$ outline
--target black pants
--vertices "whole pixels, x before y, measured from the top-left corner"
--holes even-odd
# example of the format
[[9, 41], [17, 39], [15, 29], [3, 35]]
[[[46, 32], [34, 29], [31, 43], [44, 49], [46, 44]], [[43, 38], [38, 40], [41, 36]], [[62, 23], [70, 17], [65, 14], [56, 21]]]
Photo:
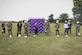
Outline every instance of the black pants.
[[71, 28], [72, 27], [68, 28], [68, 33], [69, 31], [71, 35]]
[[68, 35], [68, 28], [65, 28], [65, 30], [64, 34], [67, 35]]
[[35, 30], [35, 35], [39, 34], [38, 33], [38, 29]]
[[21, 28], [18, 28], [17, 33], [17, 37], [19, 33], [20, 35], [21, 33]]
[[60, 35], [59, 30], [56, 30], [56, 35]]
[[2, 33], [5, 33], [5, 28], [2, 28], [3, 32], [2, 30]]

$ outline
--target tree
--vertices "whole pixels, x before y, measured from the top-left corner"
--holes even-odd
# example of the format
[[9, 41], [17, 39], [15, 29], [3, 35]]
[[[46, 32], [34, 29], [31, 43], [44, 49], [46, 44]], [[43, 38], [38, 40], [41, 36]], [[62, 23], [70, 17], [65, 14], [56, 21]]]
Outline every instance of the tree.
[[54, 21], [53, 14], [50, 14], [49, 19], [48, 17], [49, 22], [53, 22]]
[[25, 21], [26, 20], [21, 21], [24, 23]]
[[64, 21], [68, 19], [66, 18], [70, 18], [69, 17], [67, 13], [62, 13], [59, 17], [61, 22], [65, 22]]
[[74, 17], [75, 19], [80, 21], [81, 23], [82, 21], [82, 0], [73, 0], [73, 2], [74, 6], [72, 10], [73, 12]]

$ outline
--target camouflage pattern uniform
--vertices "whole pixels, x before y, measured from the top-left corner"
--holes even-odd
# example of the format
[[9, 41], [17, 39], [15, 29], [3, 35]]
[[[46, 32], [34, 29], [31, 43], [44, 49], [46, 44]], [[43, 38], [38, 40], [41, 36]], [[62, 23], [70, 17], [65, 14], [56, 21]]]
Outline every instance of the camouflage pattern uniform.
[[11, 35], [12, 35], [12, 23], [10, 21], [7, 25], [8, 29], [8, 34]]
[[45, 22], [45, 35], [49, 35], [50, 29], [50, 24], [47, 22]]
[[80, 34], [80, 24], [78, 24], [80, 23], [76, 24], [76, 34], [77, 36], [79, 32]]
[[25, 23], [24, 26], [25, 36], [28, 36], [28, 23]]
[[59, 30], [60, 24], [58, 23], [55, 24], [55, 29], [56, 35], [60, 35]]

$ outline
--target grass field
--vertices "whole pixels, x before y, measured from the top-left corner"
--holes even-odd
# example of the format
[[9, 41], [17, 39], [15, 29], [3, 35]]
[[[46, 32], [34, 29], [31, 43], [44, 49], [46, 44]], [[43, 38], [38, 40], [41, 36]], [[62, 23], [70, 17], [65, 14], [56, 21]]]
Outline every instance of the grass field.
[[[7, 28], [6, 31], [6, 35], [4, 36], [1, 35], [1, 26], [0, 29], [0, 55], [82, 55], [82, 35], [79, 37], [75, 35], [75, 27], [73, 24], [72, 29], [72, 34], [70, 35], [69, 33], [69, 37], [65, 37], [64, 33], [63, 24], [61, 24], [60, 33], [60, 37], [56, 37], [55, 35], [55, 31], [54, 24], [52, 24], [50, 25], [51, 29], [51, 32], [49, 36], [45, 36], [45, 34], [39, 34], [38, 36], [34, 37], [33, 38], [33, 34], [29, 34], [29, 37], [28, 38], [24, 38], [23, 36], [24, 34], [24, 30], [23, 29], [25, 28], [22, 27], [22, 37], [18, 38], [16, 35], [16, 27], [17, 29], [16, 24], [15, 22], [13, 25], [13, 37], [11, 38], [9, 38], [7, 32]], [[82, 25], [80, 29], [81, 29], [81, 35], [82, 33]]]

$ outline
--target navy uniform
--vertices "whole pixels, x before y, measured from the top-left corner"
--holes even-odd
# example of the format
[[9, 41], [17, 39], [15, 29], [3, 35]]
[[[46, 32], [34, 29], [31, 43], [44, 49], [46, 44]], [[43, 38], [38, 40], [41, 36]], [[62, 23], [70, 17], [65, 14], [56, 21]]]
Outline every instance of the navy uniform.
[[70, 33], [71, 35], [71, 28], [72, 24], [70, 20], [68, 22], [68, 30]]
[[17, 36], [21, 37], [19, 36], [21, 36], [21, 31], [22, 23], [19, 21], [17, 25]]
[[7, 24], [8, 30], [9, 37], [12, 37], [12, 23], [10, 22]]
[[76, 26], [76, 37], [77, 35], [80, 36], [80, 26], [79, 21], [77, 21]]
[[25, 36], [23, 37], [27, 38], [28, 34], [28, 23], [26, 21], [24, 25], [24, 30]]

